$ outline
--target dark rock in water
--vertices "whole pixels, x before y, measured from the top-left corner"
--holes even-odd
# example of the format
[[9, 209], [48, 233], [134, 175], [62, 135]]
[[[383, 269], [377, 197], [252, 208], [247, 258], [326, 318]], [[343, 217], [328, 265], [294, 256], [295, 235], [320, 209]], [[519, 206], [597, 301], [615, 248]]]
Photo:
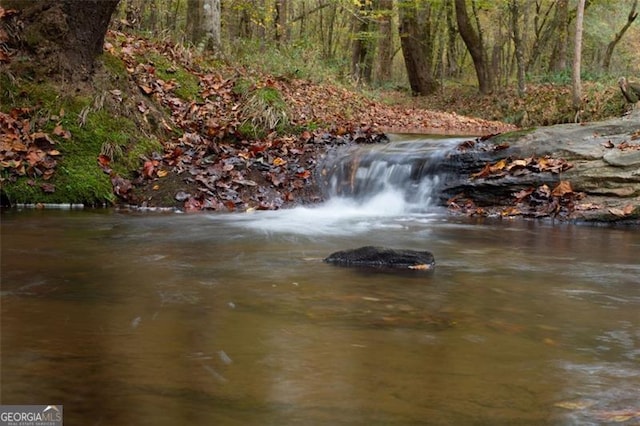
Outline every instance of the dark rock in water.
[[435, 260], [433, 254], [427, 251], [401, 250], [370, 246], [367, 246], [356, 249], [346, 250], [333, 253], [324, 260], [325, 262], [343, 266], [348, 266], [365, 267], [387, 269], [387, 268], [417, 270], [431, 270], [435, 265]]

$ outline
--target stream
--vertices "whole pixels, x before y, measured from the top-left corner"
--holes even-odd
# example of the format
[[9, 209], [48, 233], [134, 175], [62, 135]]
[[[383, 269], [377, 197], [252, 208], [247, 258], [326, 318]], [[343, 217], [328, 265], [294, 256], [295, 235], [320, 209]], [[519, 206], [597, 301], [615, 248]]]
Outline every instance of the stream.
[[[0, 400], [2, 404], [64, 404], [65, 423], [88, 425], [418, 425], [564, 425], [637, 424], [640, 420], [640, 233], [637, 229], [582, 226], [539, 221], [474, 219], [451, 216], [428, 201], [438, 189], [439, 175], [426, 180], [385, 160], [401, 143], [425, 142], [402, 137], [350, 174], [332, 174], [326, 183], [332, 198], [320, 206], [236, 214], [139, 213], [114, 210], [5, 210], [1, 217], [1, 369]], [[331, 252], [367, 245], [430, 250], [437, 263], [433, 273], [397, 274], [343, 268], [321, 262]], [[453, 140], [433, 140], [435, 156]], [[364, 158], [381, 147], [369, 147], [356, 154]]]

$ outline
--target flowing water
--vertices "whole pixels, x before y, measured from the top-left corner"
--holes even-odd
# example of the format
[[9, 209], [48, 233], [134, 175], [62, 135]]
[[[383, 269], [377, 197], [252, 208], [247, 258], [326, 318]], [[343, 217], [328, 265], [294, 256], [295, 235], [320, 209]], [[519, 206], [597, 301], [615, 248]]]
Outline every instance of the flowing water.
[[[64, 404], [65, 424], [92, 425], [409, 425], [561, 425], [638, 424], [640, 420], [640, 232], [636, 229], [614, 229], [528, 221], [476, 221], [451, 217], [436, 207], [420, 208], [415, 193], [423, 182], [413, 182], [403, 189], [392, 179], [377, 189], [335, 196], [322, 206], [247, 214], [146, 214], [112, 211], [4, 211], [1, 218], [1, 403], [6, 404]], [[333, 266], [320, 261], [331, 252], [366, 244], [433, 251], [437, 264], [433, 273], [401, 274], [377, 273]], [[386, 180], [365, 165], [354, 174]]]

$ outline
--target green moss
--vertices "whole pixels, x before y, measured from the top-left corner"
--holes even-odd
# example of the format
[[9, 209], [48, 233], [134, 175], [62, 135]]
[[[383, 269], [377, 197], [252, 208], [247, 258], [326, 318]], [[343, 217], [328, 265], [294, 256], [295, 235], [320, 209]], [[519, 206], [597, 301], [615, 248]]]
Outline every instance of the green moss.
[[[56, 143], [55, 148], [62, 154], [56, 158], [57, 166], [52, 177], [46, 181], [40, 178], [25, 176], [9, 179], [8, 169], [3, 171], [2, 194], [12, 203], [79, 203], [98, 205], [115, 201], [110, 178], [99, 166], [97, 160], [105, 146], [110, 146], [122, 154], [111, 163], [113, 170], [124, 177], [130, 177], [140, 167], [140, 156], [148, 156], [154, 151], [162, 151], [162, 146], [158, 141], [144, 134], [134, 120], [109, 108], [109, 104], [100, 100], [100, 93], [94, 98], [80, 95], [76, 96], [54, 86], [10, 79], [4, 75], [0, 79], [0, 110], [7, 112], [16, 107], [34, 108], [31, 117], [32, 129], [47, 132]], [[72, 136], [68, 139], [54, 135], [53, 130], [58, 124]], [[107, 58], [108, 67], [119, 67], [118, 63]]]
[[174, 91], [177, 96], [186, 100], [201, 100], [199, 94], [200, 90], [198, 77], [188, 71], [182, 67], [172, 63], [165, 57], [157, 53], [151, 53], [145, 60], [154, 64], [156, 76], [167, 82], [173, 80], [178, 84]]
[[527, 128], [499, 134], [489, 139], [489, 141], [498, 145], [499, 144], [507, 143], [521, 138], [522, 137], [535, 131], [537, 127], [530, 127], [532, 128]]
[[127, 72], [125, 63], [120, 59], [113, 55], [109, 53], [104, 53], [100, 58], [106, 70], [116, 75], [121, 76], [126, 76]]

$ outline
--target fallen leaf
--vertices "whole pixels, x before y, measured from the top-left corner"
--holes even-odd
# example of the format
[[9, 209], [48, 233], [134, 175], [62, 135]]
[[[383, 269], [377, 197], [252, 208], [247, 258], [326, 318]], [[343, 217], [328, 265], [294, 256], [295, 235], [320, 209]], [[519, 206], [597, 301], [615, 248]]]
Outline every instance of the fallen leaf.
[[153, 175], [155, 171], [155, 166], [153, 161], [149, 160], [146, 160], [143, 166], [143, 176], [150, 179], [153, 178]]
[[279, 157], [278, 157], [273, 160], [273, 165], [277, 167], [280, 166], [281, 166], [287, 163], [287, 161]]
[[623, 217], [626, 215], [624, 211], [622, 209], [616, 208], [609, 208], [608, 211], [615, 216], [619, 217]]
[[562, 197], [568, 194], [574, 193], [571, 185], [570, 182], [566, 181], [560, 181], [556, 187], [552, 190], [551, 195], [557, 197]]

